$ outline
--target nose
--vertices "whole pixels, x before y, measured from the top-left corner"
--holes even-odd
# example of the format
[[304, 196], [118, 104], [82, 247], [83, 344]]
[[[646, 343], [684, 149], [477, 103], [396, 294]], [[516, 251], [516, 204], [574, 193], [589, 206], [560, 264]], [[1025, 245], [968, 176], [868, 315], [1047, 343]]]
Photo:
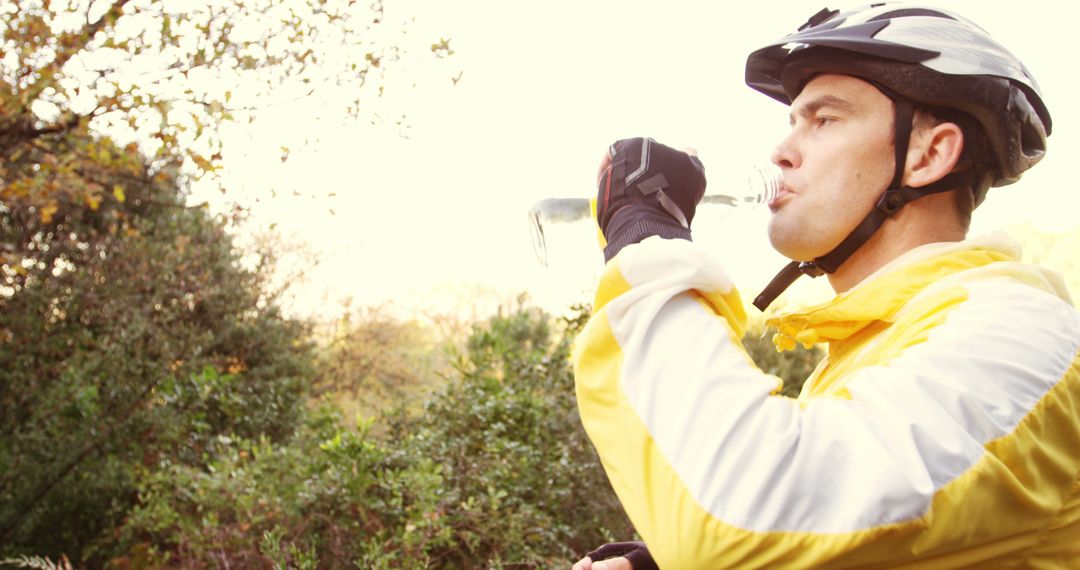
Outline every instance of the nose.
[[770, 155], [770, 161], [782, 169], [789, 169], [798, 168], [801, 163], [801, 155], [798, 151], [795, 139], [797, 133], [793, 130], [791, 133], [777, 144]]

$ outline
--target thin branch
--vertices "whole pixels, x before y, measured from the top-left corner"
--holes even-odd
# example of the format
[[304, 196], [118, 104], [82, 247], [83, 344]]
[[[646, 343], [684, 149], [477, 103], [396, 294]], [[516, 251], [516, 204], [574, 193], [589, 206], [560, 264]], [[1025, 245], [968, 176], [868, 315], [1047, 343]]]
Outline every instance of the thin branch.
[[109, 23], [113, 22], [121, 16], [123, 8], [130, 0], [117, 0], [117, 2], [96, 21], [87, 25], [77, 32], [66, 32], [57, 39], [57, 51], [56, 56], [50, 64], [39, 71], [40, 78], [26, 89], [26, 95], [24, 100], [28, 103], [36, 99], [52, 81], [54, 74], [62, 68], [71, 58], [84, 49], [89, 41]]

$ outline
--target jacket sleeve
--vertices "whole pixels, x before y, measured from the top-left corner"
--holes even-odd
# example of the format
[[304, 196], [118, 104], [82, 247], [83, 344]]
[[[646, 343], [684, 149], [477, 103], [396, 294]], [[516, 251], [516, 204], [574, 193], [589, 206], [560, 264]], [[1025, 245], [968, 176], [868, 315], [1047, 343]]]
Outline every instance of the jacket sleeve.
[[[954, 546], [1027, 531], [1009, 520], [1046, 521], [1062, 503], [1056, 489], [1069, 489], [1080, 465], [1070, 446], [1080, 442], [1080, 379], [1075, 361], [1080, 342], [1080, 324], [1072, 307], [1053, 296], [999, 287], [990, 291], [968, 290], [948, 320], [878, 365], [860, 368], [848, 382], [850, 398], [819, 398], [802, 408], [795, 400], [779, 396], [780, 380], [757, 369], [740, 344], [745, 318], [737, 291], [715, 260], [693, 243], [653, 238], [625, 250], [605, 268], [594, 304], [594, 314], [576, 342], [574, 357], [577, 396], [582, 419], [617, 495], [661, 568], [806, 567], [824, 564], [857, 565], [954, 550]], [[1030, 317], [1040, 313], [1043, 322], [1020, 333], [1002, 324]], [[969, 552], [955, 563], [971, 563], [984, 554]], [[1048, 436], [1044, 422], [1053, 420], [1061, 432]], [[1034, 541], [1040, 529], [1028, 528]]]

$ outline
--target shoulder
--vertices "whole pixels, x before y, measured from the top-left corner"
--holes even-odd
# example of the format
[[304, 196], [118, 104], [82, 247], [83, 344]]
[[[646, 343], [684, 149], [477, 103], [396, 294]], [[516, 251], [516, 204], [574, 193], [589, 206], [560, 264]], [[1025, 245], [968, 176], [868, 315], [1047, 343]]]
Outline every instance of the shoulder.
[[[940, 280], [913, 297], [897, 314], [889, 336], [903, 340], [895, 358], [883, 363], [886, 368], [907, 378], [936, 401], [981, 401], [989, 409], [1001, 410], [1005, 401], [1015, 417], [1020, 417], [1061, 380], [1074, 365], [1080, 352], [1080, 315], [1068, 300], [1059, 296], [1051, 284], [1041, 280], [1038, 268], [1012, 262], [1002, 262], [955, 274]], [[906, 389], [907, 382], [886, 387], [874, 373], [852, 382], [853, 391], [872, 387], [885, 390]]]
[[997, 262], [950, 275], [934, 283], [913, 297], [896, 313], [896, 322], [930, 321], [944, 329], [935, 336], [946, 335], [970, 339], [1011, 338], [1021, 345], [1029, 346], [1044, 342], [1041, 347], [1043, 351], [1059, 346], [1074, 353], [1080, 341], [1080, 316], [1056, 274], [1035, 266], [1016, 262]]

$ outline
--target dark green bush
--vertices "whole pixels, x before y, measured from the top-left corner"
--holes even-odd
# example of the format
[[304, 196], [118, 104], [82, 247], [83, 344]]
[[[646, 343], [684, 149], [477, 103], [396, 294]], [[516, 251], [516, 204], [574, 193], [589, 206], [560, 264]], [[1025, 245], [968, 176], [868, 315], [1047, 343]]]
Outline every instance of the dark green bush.
[[577, 418], [568, 360], [569, 342], [580, 321], [554, 327], [549, 317], [534, 309], [520, 308], [477, 327], [457, 362], [456, 371], [418, 414], [407, 414], [403, 408], [386, 416], [386, 430], [378, 438], [370, 432], [371, 421], [359, 421], [355, 429], [341, 429], [339, 419], [327, 410], [314, 414], [297, 438], [287, 443], [241, 438], [223, 439], [215, 459], [204, 468], [181, 463], [142, 475], [138, 504], [122, 530], [128, 554], [118, 561], [160, 567], [249, 566], [297, 566], [381, 568], [536, 568], [566, 565], [599, 543], [632, 534]]
[[15, 200], [0, 206], [0, 243], [8, 259], [18, 260], [0, 270], [0, 554], [68, 555], [74, 561], [95, 566], [110, 555], [114, 530], [135, 503], [141, 473], [180, 464], [204, 467], [222, 435], [279, 440], [289, 439], [303, 418], [312, 369], [307, 327], [282, 316], [267, 295], [266, 274], [244, 268], [223, 222], [200, 208], [188, 208], [169, 175], [153, 174], [135, 161], [118, 171], [102, 170], [100, 184], [110, 187], [113, 179], [127, 188], [124, 201], [113, 196], [96, 208], [63, 208], [45, 220], [34, 207]]

